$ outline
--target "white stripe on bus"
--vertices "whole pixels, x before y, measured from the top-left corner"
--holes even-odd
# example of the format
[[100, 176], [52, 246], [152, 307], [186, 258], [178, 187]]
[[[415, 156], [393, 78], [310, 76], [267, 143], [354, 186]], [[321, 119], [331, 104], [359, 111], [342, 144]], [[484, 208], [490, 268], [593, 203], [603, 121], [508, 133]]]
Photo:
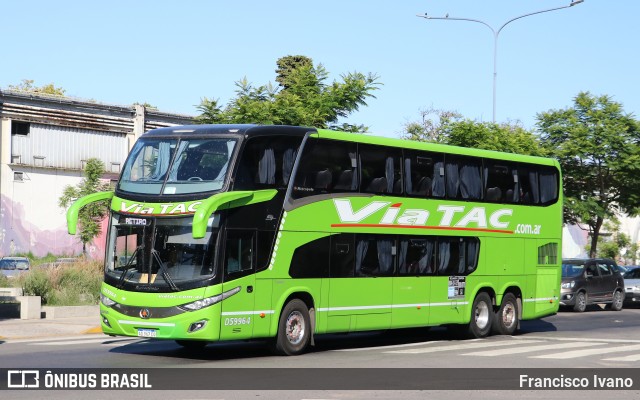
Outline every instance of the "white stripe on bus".
[[445, 302], [443, 303], [436, 303], [404, 304], [386, 305], [364, 306], [356, 306], [334, 307], [325, 307], [316, 309], [318, 312], [337, 311], [361, 310], [376, 309], [406, 308], [419, 307], [432, 307], [462, 305], [467, 305], [469, 302]]
[[273, 310], [264, 310], [260, 311], [243, 311], [227, 312], [223, 312], [220, 314], [224, 316], [235, 315], [252, 315], [269, 314], [273, 314], [276, 312]]

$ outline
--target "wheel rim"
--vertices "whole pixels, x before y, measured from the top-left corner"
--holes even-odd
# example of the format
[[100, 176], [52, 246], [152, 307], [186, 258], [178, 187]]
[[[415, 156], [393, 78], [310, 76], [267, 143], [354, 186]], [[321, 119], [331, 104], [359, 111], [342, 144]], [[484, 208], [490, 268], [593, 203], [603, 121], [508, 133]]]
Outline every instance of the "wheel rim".
[[622, 295], [620, 291], [616, 291], [614, 295], [614, 304], [616, 307], [620, 307], [623, 301], [622, 299]]
[[477, 304], [475, 312], [475, 320], [477, 328], [483, 329], [487, 327], [489, 322], [489, 307], [485, 302], [481, 302]]
[[516, 311], [515, 307], [512, 303], [508, 303], [504, 305], [502, 315], [502, 322], [504, 327], [508, 328], [512, 327], [516, 320]]
[[303, 340], [305, 333], [305, 329], [304, 318], [302, 314], [298, 311], [294, 311], [290, 313], [287, 319], [285, 328], [286, 330], [286, 335], [287, 339], [291, 344], [295, 345], [299, 344]]
[[579, 309], [583, 309], [586, 308], [586, 299], [584, 295], [585, 294], [580, 293], [577, 300]]

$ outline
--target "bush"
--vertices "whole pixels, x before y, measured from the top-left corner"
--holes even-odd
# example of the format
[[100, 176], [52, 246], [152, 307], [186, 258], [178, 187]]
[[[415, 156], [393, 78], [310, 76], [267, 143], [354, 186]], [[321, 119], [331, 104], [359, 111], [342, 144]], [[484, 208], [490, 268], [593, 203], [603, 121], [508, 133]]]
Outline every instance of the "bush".
[[47, 272], [47, 271], [40, 269], [33, 269], [27, 273], [20, 276], [19, 280], [22, 284], [23, 292], [24, 296], [40, 296], [43, 304], [47, 304], [53, 291], [53, 285]]
[[0, 287], [12, 287], [12, 283], [11, 282], [4, 274], [0, 274]]
[[56, 268], [34, 268], [28, 273], [23, 275], [19, 278], [25, 295], [41, 296], [43, 305], [57, 305], [62, 306], [98, 304], [103, 274], [101, 263], [93, 261], [87, 261], [71, 264], [66, 264]]

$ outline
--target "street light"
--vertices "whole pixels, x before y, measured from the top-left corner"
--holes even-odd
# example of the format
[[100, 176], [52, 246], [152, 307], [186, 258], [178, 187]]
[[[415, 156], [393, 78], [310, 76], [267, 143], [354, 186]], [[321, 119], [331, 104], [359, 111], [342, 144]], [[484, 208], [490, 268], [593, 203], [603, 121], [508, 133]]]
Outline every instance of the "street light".
[[441, 20], [464, 21], [474, 22], [482, 24], [491, 30], [494, 36], [494, 49], [493, 56], [494, 60], [493, 77], [493, 122], [496, 123], [496, 95], [497, 73], [497, 46], [499, 34], [505, 26], [514, 21], [529, 16], [539, 14], [562, 9], [569, 8], [584, 2], [584, 0], [574, 0], [568, 5], [529, 13], [515, 17], [507, 21], [496, 30], [486, 22], [480, 20], [467, 18], [449, 17], [448, 13], [445, 17], [431, 17], [426, 14], [422, 15], [419, 14], [416, 16], [430, 20]]

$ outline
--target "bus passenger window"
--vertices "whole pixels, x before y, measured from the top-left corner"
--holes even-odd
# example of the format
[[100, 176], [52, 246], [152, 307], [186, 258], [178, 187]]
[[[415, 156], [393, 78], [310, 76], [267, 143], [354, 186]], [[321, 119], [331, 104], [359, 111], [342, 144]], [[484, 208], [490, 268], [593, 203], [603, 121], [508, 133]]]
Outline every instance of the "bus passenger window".
[[447, 156], [445, 166], [446, 190], [447, 198], [453, 199], [472, 200], [478, 200], [482, 198], [482, 187], [483, 189], [481, 174], [481, 159], [469, 157], [457, 156]]
[[435, 253], [435, 238], [412, 238], [410, 239], [401, 239], [400, 243], [399, 258], [399, 275], [401, 276], [412, 275], [410, 276], [430, 275], [434, 273], [434, 262], [433, 258]]
[[354, 234], [341, 234], [337, 235], [331, 236], [330, 270], [330, 276], [335, 278], [350, 277], [354, 277], [355, 248], [354, 243]]
[[234, 181], [234, 190], [252, 190], [272, 188], [283, 189], [288, 185], [296, 155], [302, 139], [298, 137], [278, 136], [257, 136], [249, 139], [242, 152]]
[[440, 170], [443, 158], [442, 154], [405, 150], [404, 168], [405, 192], [407, 195], [419, 197], [444, 197], [444, 191], [443, 186], [439, 186], [434, 191], [434, 187], [444, 181], [435, 182], [440, 179]]
[[388, 276], [393, 275], [395, 255], [395, 241], [390, 237], [381, 235], [373, 236], [358, 235], [356, 242], [356, 265], [355, 267], [357, 276]]
[[402, 190], [401, 157], [401, 153], [399, 149], [386, 148], [381, 146], [359, 145], [359, 152], [361, 172], [361, 192], [374, 193], [379, 193], [400, 194]]
[[477, 238], [442, 238], [438, 239], [437, 252], [438, 275], [467, 275], [474, 271], [477, 267], [479, 243]]
[[294, 181], [292, 194], [293, 198], [299, 198], [316, 195], [339, 192], [354, 192], [358, 190], [358, 181], [356, 153], [356, 145], [352, 143], [339, 142], [330, 140], [309, 139], [306, 143]]

